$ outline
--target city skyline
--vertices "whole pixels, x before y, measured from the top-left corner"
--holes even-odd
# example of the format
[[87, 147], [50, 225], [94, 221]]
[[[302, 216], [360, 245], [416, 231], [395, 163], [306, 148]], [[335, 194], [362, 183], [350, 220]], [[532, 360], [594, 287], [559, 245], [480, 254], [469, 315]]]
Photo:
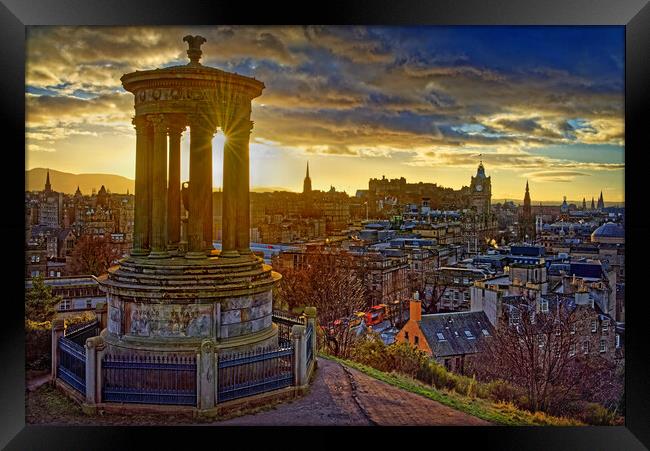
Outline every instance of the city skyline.
[[[606, 202], [624, 202], [623, 79], [623, 27], [169, 27], [137, 28], [30, 27], [27, 40], [27, 138], [26, 169], [45, 167], [72, 173], [111, 173], [134, 179], [135, 132], [130, 122], [133, 98], [117, 81], [123, 72], [184, 64], [186, 59], [177, 42], [181, 32], [199, 33], [207, 37], [204, 64], [262, 79], [267, 87], [253, 105], [254, 130], [251, 139], [251, 187], [273, 186], [300, 192], [307, 160], [310, 166], [314, 189], [328, 190], [331, 185], [352, 195], [358, 189], [366, 189], [369, 178], [405, 178], [410, 182], [430, 182], [456, 189], [466, 184], [481, 159], [492, 178], [494, 199], [522, 199], [526, 180], [530, 180], [533, 203], [596, 196], [602, 189]], [[185, 133], [182, 142], [182, 180], [187, 180], [189, 137]], [[214, 161], [222, 160], [223, 133], [213, 138]], [[216, 164], [213, 173], [214, 188], [221, 186], [221, 166]]]

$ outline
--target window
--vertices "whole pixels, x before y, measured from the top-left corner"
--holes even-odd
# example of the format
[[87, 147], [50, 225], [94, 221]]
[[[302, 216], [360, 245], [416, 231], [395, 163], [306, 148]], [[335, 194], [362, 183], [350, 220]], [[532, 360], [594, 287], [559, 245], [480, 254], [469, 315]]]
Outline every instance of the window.
[[408, 331], [405, 331], [405, 332], [404, 336], [406, 341], [409, 342], [409, 336]]
[[604, 319], [602, 323], [602, 327], [601, 329], [603, 333], [607, 333], [609, 328], [609, 319]]
[[475, 338], [471, 332], [472, 331], [466, 330], [464, 332], [467, 339], [471, 339], [470, 340]]
[[620, 335], [618, 334], [617, 333], [615, 337], [616, 341], [616, 348], [619, 349], [620, 347]]
[[572, 335], [576, 333], [576, 324], [574, 323], [571, 324], [570, 332]]
[[569, 356], [574, 356], [576, 353], [576, 345], [575, 343], [571, 343], [569, 350]]
[[606, 339], [601, 339], [600, 342], [600, 347], [599, 351], [602, 353], [606, 352], [607, 348], [607, 344]]
[[436, 333], [436, 334], [439, 341], [445, 341], [445, 338], [443, 333], [439, 332]]
[[512, 325], [519, 324], [519, 312], [516, 310], [512, 310], [510, 313], [510, 318], [509, 318], [511, 326]]
[[489, 330], [483, 329], [482, 330], [483, 335], [487, 337], [488, 336], [490, 335], [488, 331]]
[[71, 308], [71, 304], [70, 301], [71, 300], [65, 299], [61, 301], [60, 305], [60, 309], [63, 310], [67, 310]]
[[542, 298], [541, 300], [540, 298], [540, 310], [543, 312], [548, 312], [549, 310], [549, 304], [547, 299]]
[[417, 336], [414, 336], [414, 344], [417, 346], [419, 343], [419, 336], [415, 335]]
[[49, 275], [51, 276], [49, 277], [54, 277], [54, 272], [55, 271], [51, 270]]
[[592, 320], [591, 323], [591, 332], [594, 333], [597, 331], [597, 322], [596, 320]]
[[584, 341], [582, 345], [583, 352], [584, 354], [588, 354], [589, 352], [589, 341]]
[[538, 345], [539, 347], [543, 347], [545, 343], [545, 336], [541, 334], [539, 334], [538, 337]]

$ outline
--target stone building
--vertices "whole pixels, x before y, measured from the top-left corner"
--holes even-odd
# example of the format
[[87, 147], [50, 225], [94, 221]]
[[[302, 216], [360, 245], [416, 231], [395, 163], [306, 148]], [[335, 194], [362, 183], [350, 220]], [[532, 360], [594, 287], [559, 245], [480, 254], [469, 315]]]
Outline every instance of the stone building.
[[407, 343], [425, 352], [438, 363], [444, 365], [447, 370], [462, 374], [470, 358], [479, 352], [482, 340], [489, 339], [494, 333], [494, 328], [483, 311], [430, 314], [422, 314], [420, 300], [410, 300], [410, 318], [397, 334], [395, 340], [399, 343]]

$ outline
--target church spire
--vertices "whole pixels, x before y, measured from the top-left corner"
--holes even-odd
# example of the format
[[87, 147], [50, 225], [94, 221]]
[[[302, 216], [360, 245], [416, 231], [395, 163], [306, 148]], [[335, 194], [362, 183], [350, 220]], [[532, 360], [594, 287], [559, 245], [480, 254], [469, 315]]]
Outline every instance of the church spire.
[[309, 163], [307, 162], [306, 176], [305, 177], [303, 184], [303, 193], [306, 193], [304, 194], [310, 193], [312, 189], [310, 176], [309, 175]]
[[43, 190], [47, 193], [50, 193], [51, 191], [51, 185], [50, 180], [49, 169], [48, 167], [47, 172], [45, 187], [45, 190]]
[[597, 209], [600, 210], [604, 209], [604, 203], [602, 191], [601, 189], [600, 195], [598, 200]]

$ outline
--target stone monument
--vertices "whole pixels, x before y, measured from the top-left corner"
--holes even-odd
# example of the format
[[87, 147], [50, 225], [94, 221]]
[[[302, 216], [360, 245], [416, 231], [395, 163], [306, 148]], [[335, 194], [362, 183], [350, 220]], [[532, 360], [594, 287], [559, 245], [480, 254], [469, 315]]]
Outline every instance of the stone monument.
[[[272, 288], [282, 277], [251, 252], [249, 244], [250, 215], [249, 194], [249, 136], [254, 123], [250, 120], [252, 99], [261, 95], [265, 85], [256, 79], [205, 66], [200, 63], [202, 45], [207, 40], [200, 36], [186, 36], [182, 39], [189, 44], [187, 65], [128, 73], [121, 78], [122, 84], [135, 98], [136, 165], [134, 242], [131, 254], [98, 280], [108, 299], [108, 326], [101, 334], [112, 353], [196, 353], [205, 340], [212, 340], [216, 352], [236, 352], [277, 345], [277, 327], [272, 322]], [[218, 128], [225, 134], [223, 177], [222, 250], [213, 250], [212, 175], [212, 138]], [[190, 127], [189, 183], [183, 186], [186, 199], [181, 200], [180, 159], [181, 135]], [[188, 240], [181, 239], [181, 202], [189, 211], [183, 227]]]

